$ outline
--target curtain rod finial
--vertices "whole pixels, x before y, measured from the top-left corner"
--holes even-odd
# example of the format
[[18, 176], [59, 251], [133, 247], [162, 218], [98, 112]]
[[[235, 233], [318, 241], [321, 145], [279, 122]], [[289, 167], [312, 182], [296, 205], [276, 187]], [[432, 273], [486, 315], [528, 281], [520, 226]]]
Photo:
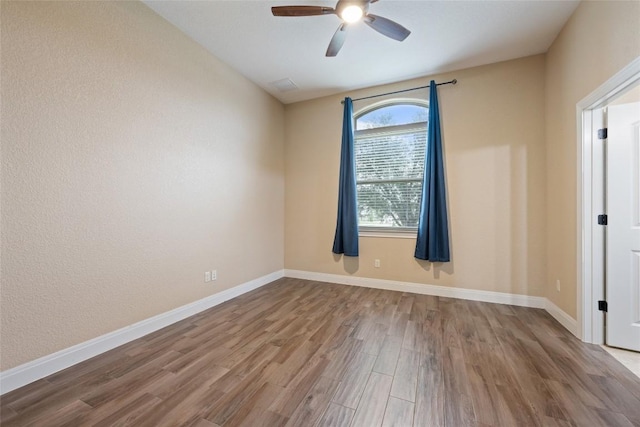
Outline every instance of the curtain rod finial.
[[453, 85], [457, 84], [457, 79], [453, 79], [452, 82]]

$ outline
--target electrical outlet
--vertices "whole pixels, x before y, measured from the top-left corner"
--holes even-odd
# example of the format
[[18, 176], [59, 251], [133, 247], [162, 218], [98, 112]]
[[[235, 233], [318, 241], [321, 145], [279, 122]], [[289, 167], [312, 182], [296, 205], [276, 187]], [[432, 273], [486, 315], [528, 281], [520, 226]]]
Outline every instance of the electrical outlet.
[[376, 268], [380, 268], [380, 261], [379, 259], [375, 259], [374, 262], [374, 267]]
[[204, 281], [206, 282], [210, 282], [212, 280], [211, 276], [212, 278], [211, 272], [207, 271], [206, 273], [205, 271], [205, 277]]
[[213, 281], [217, 280], [217, 270], [212, 270], [211, 273], [211, 280]]
[[558, 278], [556, 281], [556, 288], [559, 293], [560, 291], [560, 281]]

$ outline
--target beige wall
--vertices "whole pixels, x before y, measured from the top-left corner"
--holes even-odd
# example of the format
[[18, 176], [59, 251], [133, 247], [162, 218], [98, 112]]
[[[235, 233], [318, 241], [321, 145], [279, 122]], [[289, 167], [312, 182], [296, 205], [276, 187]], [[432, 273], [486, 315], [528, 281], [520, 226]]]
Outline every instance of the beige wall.
[[[344, 94], [288, 105], [285, 111], [286, 204], [285, 213], [285, 267], [289, 269], [375, 278], [531, 295], [543, 295], [546, 275], [545, 231], [544, 55], [531, 57], [439, 75], [349, 93], [353, 98], [427, 84], [432, 77], [438, 82], [458, 78], [458, 86], [440, 86], [439, 91], [448, 184], [452, 249], [452, 263], [432, 264], [414, 259], [415, 238], [409, 239], [360, 237], [360, 258], [337, 257], [331, 251], [335, 227], [342, 114], [341, 100]], [[411, 92], [401, 96], [427, 96], [426, 92]], [[356, 111], [368, 105], [366, 101], [354, 103]], [[374, 259], [381, 259], [381, 268], [374, 268]]]
[[[204, 50], [139, 2], [1, 2], [2, 192], [1, 370], [7, 369], [283, 268], [284, 204], [283, 105]], [[204, 271], [217, 268], [219, 281], [204, 284]]]
[[[576, 104], [626, 65], [640, 55], [640, 2], [589, 1], [581, 3], [547, 53], [546, 74], [546, 93], [547, 199], [547, 297], [571, 316], [576, 317], [577, 281], [577, 208], [576, 203], [577, 183]], [[561, 281], [561, 292], [556, 291], [556, 279]]]

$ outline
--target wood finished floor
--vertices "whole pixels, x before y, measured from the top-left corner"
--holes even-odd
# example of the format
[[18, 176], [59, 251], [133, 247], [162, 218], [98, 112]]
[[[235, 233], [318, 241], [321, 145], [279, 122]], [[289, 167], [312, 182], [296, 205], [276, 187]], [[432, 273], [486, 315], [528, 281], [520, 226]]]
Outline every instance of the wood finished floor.
[[640, 426], [640, 380], [600, 347], [581, 343], [542, 310], [289, 279], [283, 279], [92, 359], [0, 397], [2, 426], [118, 426], [122, 425], [153, 426], [368, 426]]

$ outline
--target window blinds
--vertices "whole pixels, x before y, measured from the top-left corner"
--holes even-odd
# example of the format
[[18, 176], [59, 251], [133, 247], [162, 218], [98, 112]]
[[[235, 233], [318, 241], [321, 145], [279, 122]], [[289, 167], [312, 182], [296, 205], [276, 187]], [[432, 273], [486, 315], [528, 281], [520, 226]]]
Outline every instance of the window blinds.
[[398, 126], [392, 130], [380, 128], [356, 132], [354, 148], [355, 152], [359, 220], [361, 226], [417, 227], [418, 221], [422, 179], [424, 168], [426, 141], [426, 123]]

